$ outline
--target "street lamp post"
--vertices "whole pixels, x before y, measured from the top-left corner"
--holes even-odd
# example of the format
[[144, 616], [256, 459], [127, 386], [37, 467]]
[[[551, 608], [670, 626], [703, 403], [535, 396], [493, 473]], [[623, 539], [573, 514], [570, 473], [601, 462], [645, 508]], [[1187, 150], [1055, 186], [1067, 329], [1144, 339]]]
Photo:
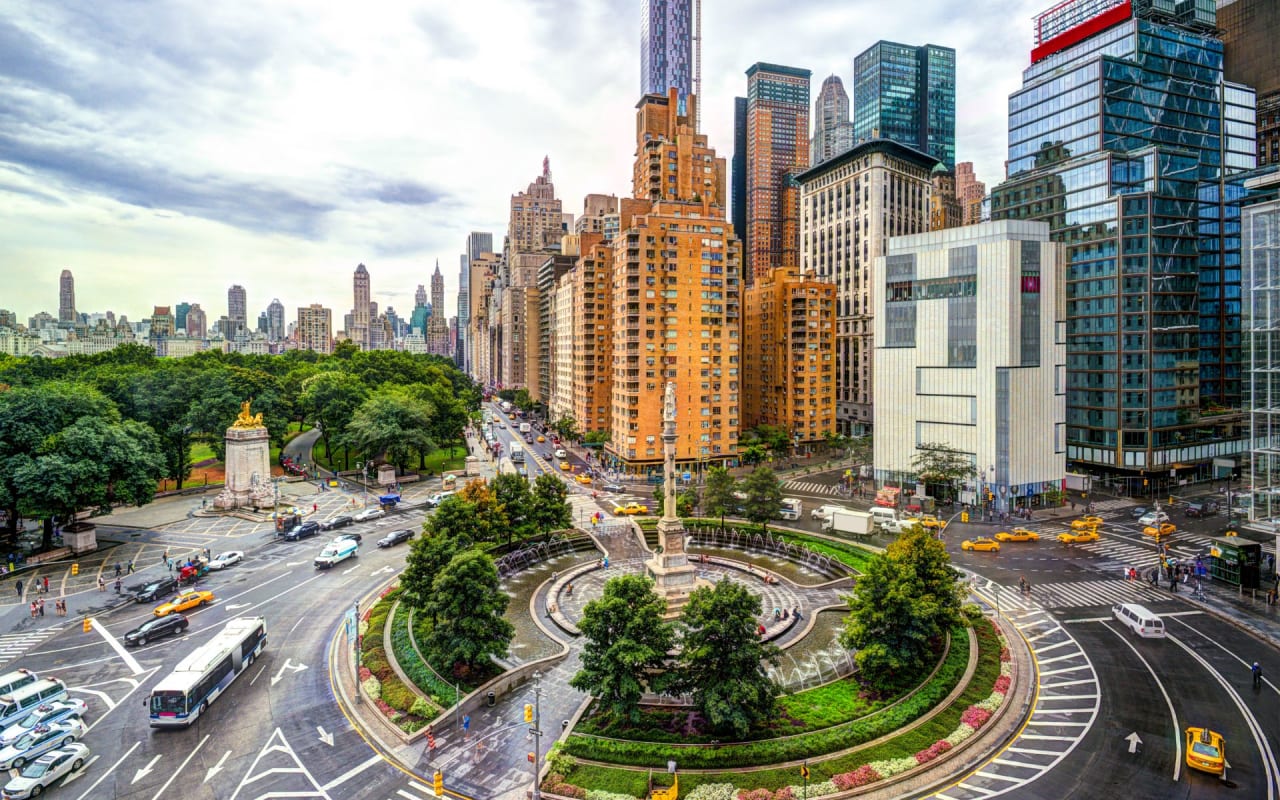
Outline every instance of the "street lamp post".
[[369, 478], [368, 474], [370, 468], [374, 463], [372, 459], [362, 462], [361, 467], [363, 480], [364, 500], [364, 506], [368, 508], [368, 486]]
[[534, 738], [534, 751], [532, 785], [532, 800], [541, 800], [539, 774], [539, 765], [541, 756], [540, 745], [540, 738], [542, 734], [540, 727], [540, 705], [541, 689], [540, 682], [541, 674], [539, 670], [534, 672], [534, 693], [535, 697], [533, 726], [531, 730]]

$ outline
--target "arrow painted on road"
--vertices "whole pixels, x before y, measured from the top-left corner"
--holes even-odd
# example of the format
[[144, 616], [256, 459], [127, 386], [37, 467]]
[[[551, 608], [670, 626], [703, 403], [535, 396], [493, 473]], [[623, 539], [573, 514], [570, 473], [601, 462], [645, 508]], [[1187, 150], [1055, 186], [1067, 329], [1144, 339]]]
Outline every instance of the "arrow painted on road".
[[87, 770], [93, 763], [99, 759], [99, 755], [93, 755], [80, 769], [66, 776], [61, 785], [64, 787], [73, 781], [83, 776]]
[[291, 567], [297, 566], [305, 563], [307, 562], [286, 562], [285, 566], [290, 567]]
[[206, 783], [219, 772], [223, 769], [223, 765], [231, 753], [231, 750], [227, 750], [213, 767], [208, 769], [205, 777], [203, 783]]
[[1137, 752], [1138, 746], [1142, 744], [1142, 740], [1136, 732], [1132, 732], [1125, 738], [1129, 744], [1128, 752], [1132, 754]]
[[156, 754], [144, 768], [137, 770], [131, 784], [136, 783], [141, 779], [153, 771], [153, 767], [162, 756]]
[[226, 610], [231, 611], [235, 611], [236, 609], [248, 607], [251, 604], [246, 603], [244, 604], [233, 604], [225, 606]]
[[292, 664], [291, 659], [286, 659], [286, 661], [277, 673], [271, 680], [272, 685], [274, 685], [283, 679], [286, 670], [291, 670], [296, 673], [308, 669], [307, 665], [303, 664]]
[[324, 728], [320, 726], [317, 726], [317, 730], [319, 735], [319, 739], [331, 747], [334, 745], [334, 733], [326, 732]]
[[393, 566], [387, 565], [373, 572], [372, 575], [374, 576], [382, 574], [393, 573], [395, 570]]

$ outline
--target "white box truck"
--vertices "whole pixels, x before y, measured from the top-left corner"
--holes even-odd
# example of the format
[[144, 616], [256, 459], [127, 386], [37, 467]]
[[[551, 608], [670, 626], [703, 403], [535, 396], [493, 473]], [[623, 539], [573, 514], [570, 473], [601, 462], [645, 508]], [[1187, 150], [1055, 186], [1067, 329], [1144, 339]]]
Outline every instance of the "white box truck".
[[870, 536], [873, 532], [875, 527], [872, 515], [866, 512], [844, 509], [833, 509], [831, 514], [823, 523], [824, 532], [840, 535], [855, 536]]
[[527, 438], [531, 435], [532, 429], [532, 425], [528, 422], [522, 422], [520, 425], [520, 433]]
[[802, 500], [795, 498], [783, 498], [781, 502], [780, 511], [780, 518], [784, 520], [800, 520], [803, 506]]

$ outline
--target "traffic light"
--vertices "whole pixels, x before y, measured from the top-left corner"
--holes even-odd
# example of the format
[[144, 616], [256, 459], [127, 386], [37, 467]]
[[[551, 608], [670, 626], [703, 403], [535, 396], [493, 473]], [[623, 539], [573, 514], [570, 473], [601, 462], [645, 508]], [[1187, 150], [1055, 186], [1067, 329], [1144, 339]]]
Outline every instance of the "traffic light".
[[442, 771], [436, 770], [433, 775], [433, 790], [436, 797], [442, 797], [444, 792]]
[[524, 709], [524, 721], [531, 724], [534, 720], [534, 706], [531, 704], [525, 704]]
[[85, 617], [82, 624], [84, 633], [89, 633], [92, 629], [92, 618]]
[[79, 570], [79, 563], [73, 563], [71, 567], [71, 576], [78, 576]]

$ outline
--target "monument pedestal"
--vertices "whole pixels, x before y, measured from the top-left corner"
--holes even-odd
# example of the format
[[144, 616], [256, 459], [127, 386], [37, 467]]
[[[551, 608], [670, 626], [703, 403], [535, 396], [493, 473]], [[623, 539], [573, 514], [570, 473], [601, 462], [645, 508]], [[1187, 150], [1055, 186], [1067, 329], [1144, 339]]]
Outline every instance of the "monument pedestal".
[[97, 549], [96, 538], [96, 526], [89, 524], [80, 523], [63, 529], [63, 541], [73, 554], [91, 553]]
[[645, 565], [647, 574], [654, 581], [656, 593], [665, 600], [667, 608], [664, 618], [670, 619], [678, 616], [687, 603], [691, 592], [707, 582], [697, 580], [696, 569], [689, 561], [683, 546], [684, 531], [680, 521], [663, 519], [658, 524], [660, 550]]
[[269, 433], [265, 427], [232, 427], [226, 430], [225, 487], [213, 501], [214, 508], [225, 510], [249, 507], [261, 509], [273, 507], [276, 500], [271, 482]]

